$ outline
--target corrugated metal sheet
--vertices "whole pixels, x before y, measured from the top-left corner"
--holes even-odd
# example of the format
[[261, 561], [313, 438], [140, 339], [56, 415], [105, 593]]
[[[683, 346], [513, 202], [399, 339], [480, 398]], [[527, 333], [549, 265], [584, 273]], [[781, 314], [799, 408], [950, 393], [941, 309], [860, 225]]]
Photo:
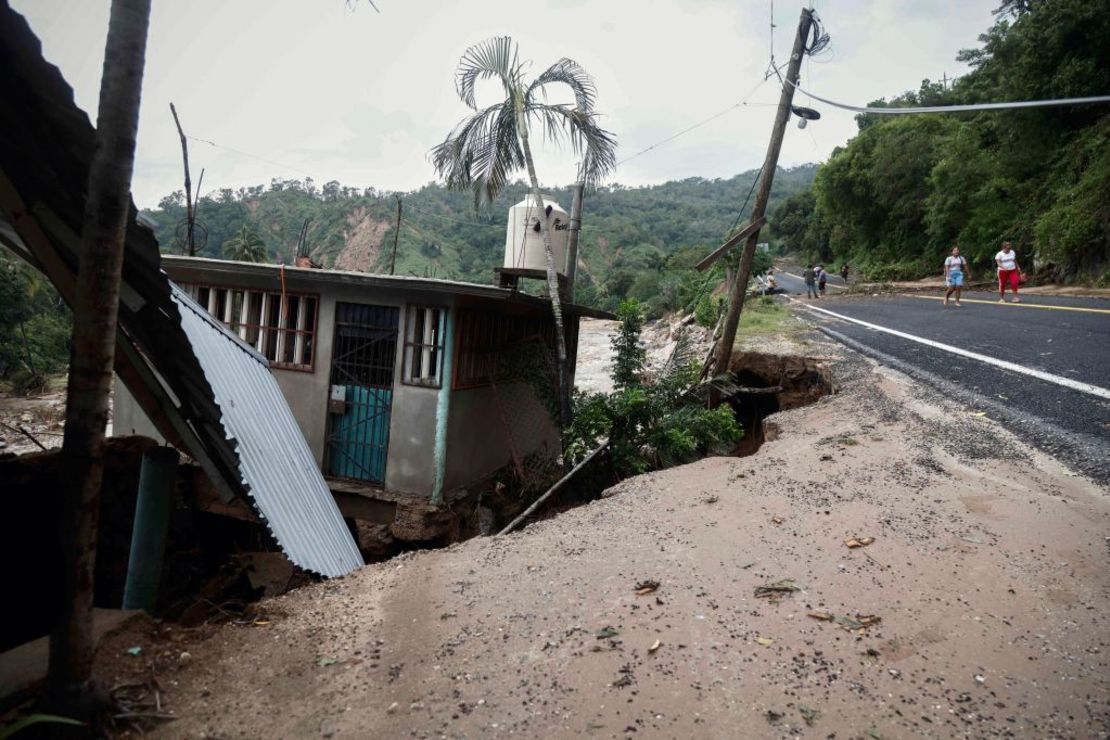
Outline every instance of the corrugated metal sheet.
[[[176, 294], [161, 267], [160, 250], [151, 230], [137, 222], [133, 204], [126, 231], [117, 344], [116, 371], [165, 437], [176, 442], [198, 460], [221, 492], [253, 501], [291, 560], [304, 568], [326, 575], [341, 575], [362, 563], [357, 551], [284, 400], [264, 362], [225, 330], [204, 318], [182, 295]], [[0, 1], [0, 90], [6, 109], [19, 114], [0, 116], [0, 239], [45, 273], [68, 303], [74, 301], [86, 187], [96, 136], [88, 117], [74, 105], [73, 92], [58, 70], [43, 59], [40, 44], [23, 18]]]
[[181, 324], [209, 383], [221, 413], [220, 420], [238, 455], [241, 480], [283, 551], [295, 564], [326, 576], [344, 575], [364, 562], [265, 359], [215, 320], [181, 290], [173, 285], [173, 299], [180, 308]]

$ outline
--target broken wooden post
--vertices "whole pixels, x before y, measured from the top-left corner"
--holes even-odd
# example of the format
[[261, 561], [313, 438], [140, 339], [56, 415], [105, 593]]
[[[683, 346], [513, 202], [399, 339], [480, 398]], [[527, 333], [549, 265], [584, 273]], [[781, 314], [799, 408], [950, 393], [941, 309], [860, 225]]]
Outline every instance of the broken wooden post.
[[143, 455], [122, 608], [152, 610], [156, 603], [160, 581], [179, 454], [173, 447], [157, 447], [147, 450]]

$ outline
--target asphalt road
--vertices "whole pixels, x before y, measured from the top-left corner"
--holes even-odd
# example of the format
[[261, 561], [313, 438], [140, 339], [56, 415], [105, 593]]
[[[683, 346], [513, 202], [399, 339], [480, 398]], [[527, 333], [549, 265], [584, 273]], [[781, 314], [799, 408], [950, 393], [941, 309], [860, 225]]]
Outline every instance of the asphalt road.
[[[840, 341], [933, 386], [963, 404], [969, 414], [996, 417], [1029, 442], [1102, 483], [1110, 485], [1110, 399], [1103, 396], [1110, 391], [1110, 301], [1104, 299], [1026, 295], [1020, 304], [997, 304], [995, 293], [965, 292], [963, 306], [944, 308], [937, 295], [908, 295], [860, 297], [841, 295], [839, 275], [831, 282], [826, 299], [807, 300], [802, 279], [777, 271], [778, 284], [800, 304], [814, 306], [839, 315], [809, 311], [821, 330]], [[854, 319], [1020, 366], [1075, 383], [1077, 388], [1007, 369], [845, 320]]]

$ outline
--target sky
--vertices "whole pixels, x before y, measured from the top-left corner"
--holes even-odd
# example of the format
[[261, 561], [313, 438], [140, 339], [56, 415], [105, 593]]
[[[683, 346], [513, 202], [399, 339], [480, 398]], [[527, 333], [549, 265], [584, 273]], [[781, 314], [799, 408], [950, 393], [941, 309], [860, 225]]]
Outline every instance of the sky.
[[[454, 89], [454, 70], [466, 48], [497, 34], [513, 36], [535, 75], [563, 56], [574, 59], [596, 78], [601, 125], [618, 136], [620, 165], [608, 182], [642, 186], [691, 177], [726, 178], [762, 164], [779, 94], [777, 80], [763, 81], [772, 51], [778, 64], [787, 60], [802, 3], [783, 0], [532, 0], [526, 3], [503, 0], [374, 0], [379, 13], [365, 0], [153, 0], [133, 193], [139, 207], [150, 207], [182, 185], [181, 147], [168, 105], [175, 103], [187, 134], [209, 142], [189, 141], [193, 182], [204, 167], [203, 191], [268, 183], [275, 177], [398, 191], [413, 190], [438, 179], [427, 154], [468, 113]], [[923, 79], [959, 75], [967, 70], [954, 58], [992, 24], [997, 0], [822, 0], [814, 6], [831, 39], [828, 51], [803, 63], [802, 86], [825, 98], [860, 105], [918, 87]], [[95, 119], [110, 0], [13, 0], [43, 43], [45, 58], [57, 65], [74, 89], [78, 105]], [[810, 102], [823, 116], [803, 130], [789, 125], [780, 158], [783, 167], [824, 160], [857, 131], [852, 113]], [[576, 161], [573, 152], [546, 147], [536, 155], [539, 178], [549, 188], [573, 181]], [[730, 108], [707, 124], [637, 157], [639, 151]], [[479, 88], [478, 104], [497, 102], [497, 87]]]

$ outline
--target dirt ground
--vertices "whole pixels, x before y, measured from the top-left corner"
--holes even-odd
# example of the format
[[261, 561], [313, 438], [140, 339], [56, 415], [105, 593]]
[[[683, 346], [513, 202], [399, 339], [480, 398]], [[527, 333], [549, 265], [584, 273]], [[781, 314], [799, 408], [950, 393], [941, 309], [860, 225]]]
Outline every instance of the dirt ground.
[[0, 454], [22, 454], [61, 446], [63, 437], [65, 397], [64, 386], [63, 389], [26, 397], [0, 392]]
[[[256, 620], [193, 633], [143, 621], [104, 642], [98, 671], [110, 683], [157, 677], [162, 709], [179, 718], [157, 728], [161, 737], [792, 737], [1107, 737], [1110, 733], [1110, 629], [1110, 499], [1106, 492], [1016, 440], [988, 418], [975, 416], [892, 372], [851, 355], [833, 363], [839, 392], [808, 406], [771, 417], [777, 436], [748, 458], [715, 458], [622, 482], [604, 498], [502, 538], [479, 538], [441, 550], [415, 552], [264, 602]], [[849, 549], [848, 537], [875, 537], [869, 546]], [[772, 584], [781, 598], [759, 598], [755, 589]]]

